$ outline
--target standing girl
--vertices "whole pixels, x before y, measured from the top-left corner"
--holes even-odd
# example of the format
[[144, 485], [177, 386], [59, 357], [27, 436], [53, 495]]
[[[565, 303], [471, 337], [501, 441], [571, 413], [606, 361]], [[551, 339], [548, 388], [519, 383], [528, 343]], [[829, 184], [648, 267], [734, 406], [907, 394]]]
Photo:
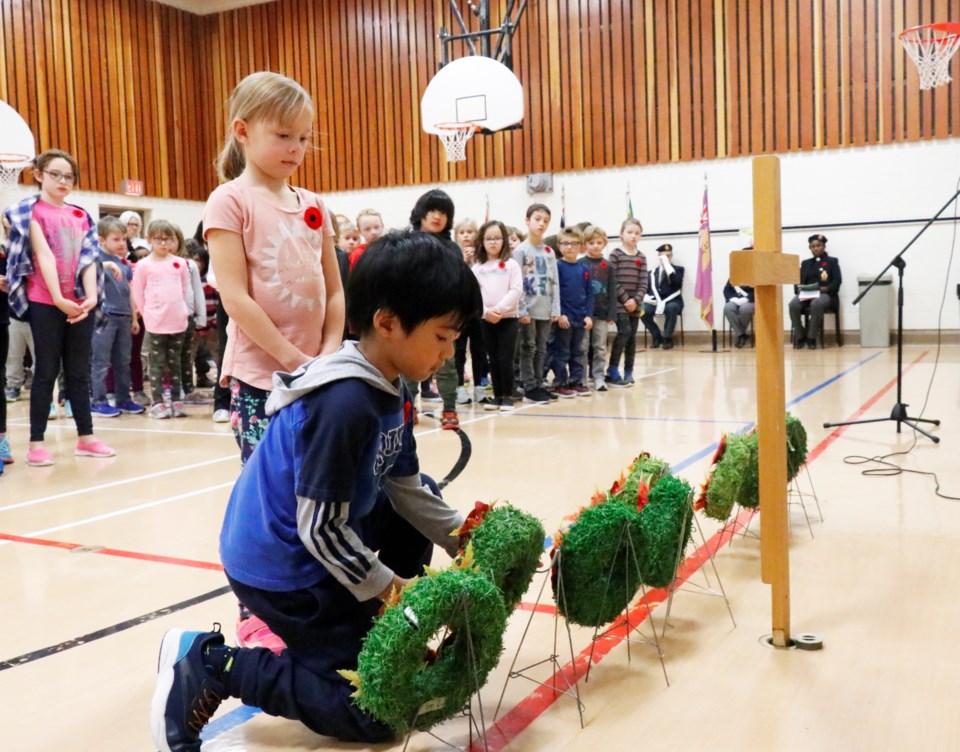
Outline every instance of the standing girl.
[[[623, 222], [621, 229], [622, 248], [615, 248], [610, 255], [611, 276], [615, 281], [616, 313], [617, 333], [613, 342], [607, 376], [607, 383], [614, 387], [623, 388], [634, 384], [633, 372], [636, 347], [636, 336], [642, 310], [642, 302], [647, 289], [648, 279], [645, 256], [638, 250], [637, 245], [642, 235], [642, 226], [638, 219], [630, 218]], [[624, 369], [622, 375], [618, 368], [622, 354]]]
[[[148, 413], [149, 417], [157, 419], [186, 416], [181, 397], [181, 356], [188, 318], [185, 297], [189, 288], [188, 270], [185, 261], [177, 255], [183, 244], [183, 236], [178, 227], [164, 220], [153, 220], [148, 227], [147, 238], [151, 248], [150, 255], [138, 262], [135, 268], [131, 287], [137, 309], [141, 312], [146, 330], [150, 336], [149, 370], [153, 404]], [[169, 378], [172, 407], [165, 403], [163, 391], [163, 379], [165, 370], [169, 371]]]
[[478, 245], [475, 251], [477, 262], [472, 269], [479, 282], [483, 299], [483, 313], [480, 330], [489, 360], [494, 393], [493, 401], [485, 403], [485, 410], [509, 411], [513, 409], [514, 371], [514, 357], [519, 329], [517, 315], [519, 302], [522, 292], [522, 274], [519, 266], [510, 256], [508, 232], [500, 221], [488, 221], [478, 231]]
[[297, 82], [276, 73], [260, 72], [245, 77], [230, 96], [227, 140], [216, 165], [224, 182], [209, 197], [202, 222], [223, 305], [230, 319], [221, 379], [231, 385], [231, 421], [244, 463], [267, 427], [265, 407], [274, 371], [293, 371], [317, 355], [337, 351], [341, 342], [345, 319], [343, 290], [336, 258], [332, 225], [327, 209], [317, 194], [288, 184], [287, 179], [301, 165], [313, 134], [314, 109], [311, 98]]
[[54, 149], [44, 152], [34, 160], [34, 178], [40, 186], [40, 194], [27, 198], [4, 211], [11, 226], [7, 276], [10, 308], [19, 316], [24, 316], [29, 308], [36, 360], [30, 400], [30, 442], [26, 462], [32, 466], [51, 466], [54, 460], [43, 444], [55, 382], [62, 366], [78, 433], [75, 456], [112, 457], [115, 451], [94, 437], [90, 407], [90, 364], [94, 316], [90, 315], [98, 302], [98, 291], [103, 289], [103, 269], [98, 256], [99, 246], [95, 224], [84, 209], [65, 202], [79, 176], [79, 165], [69, 153]]

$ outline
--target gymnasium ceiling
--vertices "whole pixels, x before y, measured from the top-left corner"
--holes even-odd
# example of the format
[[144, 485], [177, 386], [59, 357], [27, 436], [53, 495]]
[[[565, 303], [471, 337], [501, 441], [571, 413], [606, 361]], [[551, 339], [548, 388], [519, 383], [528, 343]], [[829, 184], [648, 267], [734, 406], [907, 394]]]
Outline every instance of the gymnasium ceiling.
[[241, 7], [262, 4], [269, 2], [275, 2], [275, 0], [153, 0], [196, 14], [203, 15], [222, 12]]

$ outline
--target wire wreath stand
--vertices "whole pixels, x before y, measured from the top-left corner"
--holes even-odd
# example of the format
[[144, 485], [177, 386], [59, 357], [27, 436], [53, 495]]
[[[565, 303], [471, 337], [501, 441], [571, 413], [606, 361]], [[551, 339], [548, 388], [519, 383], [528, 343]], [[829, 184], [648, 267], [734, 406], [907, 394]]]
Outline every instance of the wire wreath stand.
[[[546, 568], [537, 570], [535, 574], [542, 575], [542, 581], [509, 670], [493, 718], [494, 724], [498, 718], [507, 687], [511, 679], [522, 678], [552, 690], [556, 694], [562, 694], [574, 700], [577, 707], [581, 729], [584, 728], [584, 705], [580, 696], [576, 671], [576, 663], [570, 626], [567, 620], [563, 619], [574, 680], [572, 685], [559, 661], [558, 642], [561, 615], [559, 609], [554, 609], [553, 620], [553, 638], [551, 654], [545, 658], [518, 669], [516, 665], [537, 608], [541, 604], [546, 584], [550, 579], [555, 563], [557, 567], [557, 600], [564, 604], [563, 612], [567, 611], [562, 569], [560, 563], [562, 550], [557, 550], [550, 559]], [[528, 672], [547, 663], [553, 671], [551, 683], [541, 681], [529, 675]], [[556, 677], [563, 681], [563, 687], [558, 686]]]
[[[407, 750], [412, 737], [417, 732], [427, 734], [446, 746], [462, 752], [474, 749], [474, 737], [475, 731], [484, 751], [489, 752], [483, 706], [480, 690], [483, 686], [479, 686], [460, 715], [467, 717], [469, 732], [467, 747], [460, 747], [434, 733], [432, 730], [419, 730], [415, 728], [416, 719], [422, 715], [443, 707], [446, 698], [435, 698], [422, 704], [412, 719], [404, 739], [403, 752]], [[467, 647], [467, 669], [472, 677], [477, 677], [477, 665], [469, 618], [469, 602], [464, 591], [460, 595], [449, 621], [455, 621], [457, 616], [463, 615], [462, 622], [466, 631]], [[440, 650], [451, 633], [449, 624], [444, 624], [444, 628], [439, 638]], [[477, 700], [479, 724], [473, 710], [473, 696]]]
[[[682, 562], [685, 546], [682, 537], [678, 549], [674, 571], [674, 577], [668, 589], [667, 605], [662, 626], [661, 637], [665, 635], [669, 622], [674, 596], [678, 591], [689, 592], [710, 597], [718, 597], [723, 599], [734, 628], [738, 627], [715, 563], [715, 556], [705, 537], [698, 517], [693, 510], [692, 496], [688, 500], [688, 511], [682, 523], [681, 531], [685, 529], [690, 519], [695, 523], [695, 528], [701, 543], [696, 549], [697, 571], [701, 573], [705, 584], [702, 585], [687, 578], [682, 580], [677, 576]], [[714, 589], [706, 568], [708, 561], [716, 580], [718, 589]], [[722, 538], [722, 531], [717, 538], [718, 545]]]

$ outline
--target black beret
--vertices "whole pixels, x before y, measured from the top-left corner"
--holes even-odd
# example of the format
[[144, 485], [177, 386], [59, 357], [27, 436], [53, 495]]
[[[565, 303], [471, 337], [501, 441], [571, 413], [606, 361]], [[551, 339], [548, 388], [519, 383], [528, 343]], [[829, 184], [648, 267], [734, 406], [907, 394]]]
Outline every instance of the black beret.
[[657, 253], [669, 252], [673, 251], [672, 245], [668, 244], [663, 244], [656, 249]]
[[808, 244], [813, 242], [818, 241], [824, 244], [828, 243], [827, 242], [827, 238], [822, 234], [815, 234], [808, 237]]

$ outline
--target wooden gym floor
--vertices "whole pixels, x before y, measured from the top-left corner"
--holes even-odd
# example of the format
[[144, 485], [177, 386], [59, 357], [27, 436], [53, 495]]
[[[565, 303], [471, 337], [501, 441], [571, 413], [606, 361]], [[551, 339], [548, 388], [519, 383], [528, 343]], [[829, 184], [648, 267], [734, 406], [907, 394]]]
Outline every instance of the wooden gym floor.
[[[491, 750], [632, 750], [654, 744], [658, 750], [888, 750], [955, 748], [960, 725], [953, 701], [960, 693], [959, 601], [954, 597], [960, 506], [934, 496], [932, 480], [921, 476], [865, 477], [844, 456], [883, 454], [910, 446], [914, 435], [883, 423], [830, 431], [822, 422], [888, 414], [895, 400], [895, 351], [849, 348], [786, 352], [787, 398], [810, 434], [809, 476], [818, 494], [823, 522], [812, 500], [791, 507], [792, 632], [815, 632], [825, 640], [822, 652], [776, 651], [760, 644], [770, 629], [770, 589], [759, 578], [759, 518], [751, 520], [746, 536], [721, 540], [715, 560], [737, 627], [720, 598], [702, 594], [717, 581], [691, 546], [686, 572], [690, 581], [674, 598], [669, 626], [661, 640], [669, 687], [653, 648], [614, 637], [597, 641], [589, 682], [578, 682], [584, 708], [581, 730], [575, 701], [523, 678], [509, 680], [496, 726], [490, 721], [519, 645], [518, 667], [548, 658], [555, 626], [549, 587], [539, 609], [530, 610], [542, 581], [539, 576], [508, 627], [505, 654], [481, 695]], [[159, 422], [136, 417], [96, 420], [97, 433], [120, 450], [112, 460], [76, 459], [72, 454], [73, 421], [52, 422], [47, 437], [58, 464], [51, 468], [26, 468], [27, 403], [10, 405], [10, 434], [17, 461], [0, 479], [0, 698], [0, 748], [14, 752], [151, 751], [148, 716], [159, 641], [170, 626], [205, 629], [218, 620], [232, 642], [236, 608], [216, 561], [221, 514], [240, 465], [229, 427], [212, 424], [208, 409], [194, 408], [189, 419]], [[641, 449], [669, 459], [677, 473], [698, 486], [720, 434], [745, 428], [756, 418], [753, 351], [714, 355], [688, 350], [639, 352], [636, 387], [495, 416], [467, 408], [460, 414], [473, 451], [469, 463], [445, 494], [464, 511], [476, 500], [507, 499], [541, 517], [549, 534], [599, 487], [606, 487]], [[230, 702], [223, 705], [204, 735], [208, 752], [362, 749], [313, 735], [302, 726]], [[904, 465], [938, 473], [947, 494], [960, 496], [956, 446], [959, 440], [960, 350], [947, 347], [942, 352], [926, 413], [943, 421], [938, 447], [922, 437]], [[422, 467], [443, 478], [459, 457], [460, 441], [425, 417], [417, 433]], [[934, 369], [935, 347], [911, 346], [905, 350], [905, 400], [918, 412]], [[593, 634], [572, 629], [577, 675], [582, 675]], [[467, 721], [460, 718], [436, 730], [447, 742], [467, 746]], [[409, 742], [412, 750], [448, 750], [442, 741], [420, 733]], [[559, 622], [559, 661], [572, 677], [565, 627]], [[663, 628], [665, 602], [643, 624]], [[528, 674], [546, 682], [553, 670], [546, 663]], [[705, 537], [711, 540], [718, 526], [699, 516]]]

